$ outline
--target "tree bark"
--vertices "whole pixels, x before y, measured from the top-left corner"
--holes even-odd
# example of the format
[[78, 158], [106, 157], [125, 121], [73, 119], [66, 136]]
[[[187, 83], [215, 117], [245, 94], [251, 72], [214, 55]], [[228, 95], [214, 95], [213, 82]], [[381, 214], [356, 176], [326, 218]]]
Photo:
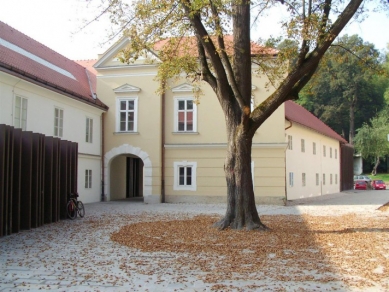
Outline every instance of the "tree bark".
[[245, 130], [243, 125], [238, 123], [236, 118], [232, 118], [232, 112], [229, 120], [227, 118], [228, 146], [224, 168], [227, 186], [227, 209], [224, 217], [213, 225], [220, 229], [225, 229], [229, 227], [233, 229], [241, 229], [245, 228], [248, 230], [258, 229], [259, 230], [266, 230], [269, 228], [263, 224], [260, 219], [256, 207], [253, 186], [251, 167], [251, 158], [252, 136]]
[[372, 175], [375, 176], [377, 173], [377, 169], [380, 163], [380, 159], [381, 158], [377, 157], [376, 162], [374, 166], [372, 171]]
[[353, 98], [350, 104], [350, 111], [349, 116], [350, 118], [349, 123], [350, 121], [349, 138], [349, 142], [352, 146], [353, 145], [353, 141], [355, 134], [355, 107], [357, 98], [355, 93], [353, 97]]

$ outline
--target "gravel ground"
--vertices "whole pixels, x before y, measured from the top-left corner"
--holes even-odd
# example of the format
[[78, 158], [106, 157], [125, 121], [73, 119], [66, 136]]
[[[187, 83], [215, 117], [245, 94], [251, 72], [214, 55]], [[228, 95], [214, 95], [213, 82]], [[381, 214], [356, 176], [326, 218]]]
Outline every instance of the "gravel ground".
[[[356, 196], [355, 193], [330, 196], [334, 203], [330, 205], [325, 200], [289, 202], [287, 206], [256, 206], [265, 223], [273, 229], [269, 233], [225, 231], [221, 232], [209, 227], [213, 221], [225, 213], [225, 204], [163, 204], [149, 205], [138, 202], [120, 201], [90, 204], [86, 204], [86, 215], [83, 219], [65, 220], [36, 229], [0, 238], [0, 291], [232, 291], [389, 291], [389, 213], [377, 210], [377, 203], [346, 205], [336, 199]], [[193, 225], [202, 227], [194, 231]]]

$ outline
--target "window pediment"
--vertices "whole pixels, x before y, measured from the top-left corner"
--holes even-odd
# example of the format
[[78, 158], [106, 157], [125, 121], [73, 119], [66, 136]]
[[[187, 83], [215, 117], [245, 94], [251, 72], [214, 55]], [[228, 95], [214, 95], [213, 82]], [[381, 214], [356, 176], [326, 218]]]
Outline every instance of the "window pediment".
[[140, 88], [131, 85], [126, 83], [126, 84], [123, 85], [117, 88], [116, 88], [112, 90], [116, 93], [127, 93], [140, 92], [141, 90]]
[[192, 93], [199, 90], [198, 89], [198, 88], [191, 85], [187, 83], [185, 83], [174, 87], [171, 89], [173, 93], [177, 93], [188, 92]]

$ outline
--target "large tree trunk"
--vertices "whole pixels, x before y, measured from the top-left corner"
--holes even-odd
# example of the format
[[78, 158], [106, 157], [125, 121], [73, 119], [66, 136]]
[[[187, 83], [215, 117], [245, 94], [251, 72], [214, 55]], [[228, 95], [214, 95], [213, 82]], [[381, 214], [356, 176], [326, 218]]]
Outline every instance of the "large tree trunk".
[[355, 93], [350, 104], [350, 111], [349, 115], [350, 119], [349, 139], [349, 143], [352, 144], [353, 144], [353, 140], [355, 135], [355, 109], [357, 98], [356, 94]]
[[377, 169], [380, 163], [380, 159], [381, 158], [377, 157], [376, 162], [374, 166], [372, 171], [372, 175], [375, 176], [377, 173]]
[[269, 229], [261, 222], [256, 208], [253, 187], [251, 168], [251, 155], [252, 137], [244, 131], [242, 125], [237, 126], [229, 125], [227, 130], [229, 139], [227, 154], [224, 167], [227, 185], [227, 210], [224, 218], [214, 224], [216, 228], [223, 229], [229, 227], [235, 229], [240, 229], [245, 228], [249, 230], [257, 229], [264, 230]]

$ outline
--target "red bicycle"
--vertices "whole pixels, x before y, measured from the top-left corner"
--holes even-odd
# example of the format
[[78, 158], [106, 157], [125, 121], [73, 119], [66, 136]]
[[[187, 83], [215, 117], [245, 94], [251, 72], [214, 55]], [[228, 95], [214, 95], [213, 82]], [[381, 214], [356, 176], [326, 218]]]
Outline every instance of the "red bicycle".
[[77, 200], [78, 194], [72, 194], [71, 192], [70, 197], [70, 199], [67, 205], [67, 214], [69, 218], [73, 220], [74, 219], [77, 217], [77, 213], [82, 219], [84, 217], [85, 213], [85, 209], [83, 204], [82, 201]]

